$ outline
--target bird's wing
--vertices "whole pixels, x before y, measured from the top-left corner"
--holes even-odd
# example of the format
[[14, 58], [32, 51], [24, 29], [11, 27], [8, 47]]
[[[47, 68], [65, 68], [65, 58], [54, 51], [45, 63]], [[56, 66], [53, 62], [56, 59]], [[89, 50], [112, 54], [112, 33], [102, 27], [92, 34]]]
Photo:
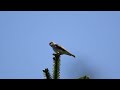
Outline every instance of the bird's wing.
[[76, 56], [72, 54], [67, 50], [63, 47], [57, 44], [55, 44], [55, 47], [65, 52], [66, 52], [66, 54], [74, 57]]
[[55, 47], [61, 50], [69, 52], [65, 49], [65, 48], [57, 44], [55, 44]]

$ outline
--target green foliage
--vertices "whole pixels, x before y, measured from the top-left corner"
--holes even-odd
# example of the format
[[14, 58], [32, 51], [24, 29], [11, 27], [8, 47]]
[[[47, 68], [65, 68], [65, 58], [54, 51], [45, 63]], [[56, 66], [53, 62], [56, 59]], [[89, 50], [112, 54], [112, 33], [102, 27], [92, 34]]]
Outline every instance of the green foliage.
[[52, 79], [52, 78], [49, 72], [48, 68], [47, 67], [44, 71], [43, 69], [43, 73], [45, 74], [46, 79]]
[[87, 76], [82, 76], [84, 77], [80, 77], [79, 79], [91, 79]]
[[59, 79], [60, 77], [60, 55], [58, 54], [52, 54], [54, 55], [53, 60], [53, 79]]
[[[58, 54], [52, 54], [54, 55], [53, 60], [53, 77], [51, 77], [50, 73], [48, 69], [47, 67], [44, 71], [43, 69], [43, 72], [44, 74], [46, 79], [60, 79], [60, 60], [61, 62], [60, 58], [60, 54], [56, 53]], [[83, 76], [79, 78], [77, 79], [91, 79], [87, 76]]]

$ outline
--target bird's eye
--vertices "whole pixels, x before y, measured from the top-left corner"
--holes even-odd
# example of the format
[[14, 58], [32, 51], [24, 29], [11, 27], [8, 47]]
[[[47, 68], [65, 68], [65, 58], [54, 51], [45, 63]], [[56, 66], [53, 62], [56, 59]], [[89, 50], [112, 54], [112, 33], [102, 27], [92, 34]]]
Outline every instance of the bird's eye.
[[51, 45], [51, 41], [49, 44]]

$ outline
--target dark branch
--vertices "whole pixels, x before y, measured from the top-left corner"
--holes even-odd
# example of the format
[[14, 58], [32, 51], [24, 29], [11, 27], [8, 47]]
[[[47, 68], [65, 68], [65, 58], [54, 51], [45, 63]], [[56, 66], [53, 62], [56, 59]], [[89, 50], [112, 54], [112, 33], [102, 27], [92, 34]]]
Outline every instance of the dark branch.
[[44, 71], [43, 69], [43, 73], [45, 74], [46, 79], [52, 79], [48, 69], [47, 67]]

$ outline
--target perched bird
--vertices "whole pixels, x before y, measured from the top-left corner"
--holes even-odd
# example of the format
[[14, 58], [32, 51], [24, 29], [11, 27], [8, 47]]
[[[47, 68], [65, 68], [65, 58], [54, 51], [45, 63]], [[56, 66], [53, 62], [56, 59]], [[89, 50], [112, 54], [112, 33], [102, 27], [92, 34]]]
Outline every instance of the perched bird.
[[75, 55], [72, 54], [61, 46], [53, 42], [51, 42], [48, 44], [52, 47], [56, 54], [61, 54], [59, 55], [67, 54], [65, 55], [73, 56], [75, 59]]

